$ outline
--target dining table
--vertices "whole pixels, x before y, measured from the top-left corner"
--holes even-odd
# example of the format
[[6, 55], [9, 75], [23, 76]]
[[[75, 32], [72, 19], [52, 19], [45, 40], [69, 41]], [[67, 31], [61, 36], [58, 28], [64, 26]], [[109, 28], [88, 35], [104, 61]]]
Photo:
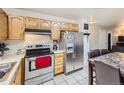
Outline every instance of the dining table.
[[89, 65], [89, 85], [93, 85], [93, 79], [94, 77], [93, 72], [95, 68], [95, 66], [94, 62], [97, 61], [106, 63], [110, 65], [114, 65], [118, 67], [119, 67], [121, 76], [124, 77], [124, 53], [118, 52], [113, 52], [111, 53], [110, 53], [96, 57], [88, 59]]

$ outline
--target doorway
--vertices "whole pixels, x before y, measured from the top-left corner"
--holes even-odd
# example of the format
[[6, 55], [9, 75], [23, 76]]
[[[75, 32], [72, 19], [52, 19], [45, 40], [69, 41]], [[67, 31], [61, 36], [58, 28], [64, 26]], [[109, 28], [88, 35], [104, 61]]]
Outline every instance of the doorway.
[[112, 48], [112, 33], [110, 32], [108, 33], [107, 34], [107, 39], [108, 45], [107, 43], [108, 47], [107, 45], [108, 50], [111, 50]]

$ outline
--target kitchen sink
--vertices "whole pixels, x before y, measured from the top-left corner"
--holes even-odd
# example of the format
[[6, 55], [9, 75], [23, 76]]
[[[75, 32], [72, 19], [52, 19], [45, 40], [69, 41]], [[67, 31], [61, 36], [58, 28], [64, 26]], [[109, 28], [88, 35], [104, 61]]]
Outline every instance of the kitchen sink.
[[13, 68], [15, 66], [16, 62], [10, 62], [8, 63], [0, 64], [0, 82], [3, 81], [5, 81]]

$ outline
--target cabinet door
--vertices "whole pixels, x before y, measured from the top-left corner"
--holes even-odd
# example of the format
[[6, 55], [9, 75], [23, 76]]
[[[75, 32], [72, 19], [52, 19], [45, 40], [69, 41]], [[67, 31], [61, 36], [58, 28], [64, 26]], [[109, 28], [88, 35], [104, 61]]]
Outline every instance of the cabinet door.
[[70, 24], [70, 30], [73, 31], [79, 31], [79, 27], [78, 24]]
[[6, 15], [2, 12], [0, 12], [0, 39], [6, 39], [7, 37], [7, 15]]
[[21, 63], [19, 65], [18, 69], [16, 71], [11, 83], [13, 85], [23, 85], [24, 83], [24, 69], [25, 71], [24, 66], [24, 59], [22, 59]]
[[70, 30], [70, 26], [69, 23], [62, 23], [61, 26], [61, 30], [68, 31]]
[[24, 32], [25, 28], [24, 23], [24, 17], [18, 16], [9, 16], [9, 39], [24, 39]]
[[40, 29], [46, 30], [50, 30], [51, 28], [51, 21], [45, 20], [40, 20]]
[[55, 66], [55, 70], [54, 74], [56, 75], [62, 73], [63, 73], [64, 70], [63, 65], [57, 65], [59, 66]]
[[52, 22], [52, 27], [51, 32], [52, 30], [52, 34], [51, 37], [52, 35], [52, 40], [59, 40], [60, 38], [60, 23], [56, 22]]
[[28, 17], [27, 16], [25, 20], [26, 22], [26, 28], [33, 29], [40, 29], [40, 19], [36, 18]]
[[16, 73], [15, 84], [17, 85], [21, 85], [21, 65], [20, 65]]

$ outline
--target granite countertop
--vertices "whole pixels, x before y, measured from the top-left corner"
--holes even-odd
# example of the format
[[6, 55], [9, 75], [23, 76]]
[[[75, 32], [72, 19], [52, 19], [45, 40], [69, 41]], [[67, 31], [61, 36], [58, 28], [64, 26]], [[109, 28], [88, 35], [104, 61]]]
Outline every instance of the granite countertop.
[[9, 74], [6, 80], [5, 81], [1, 81], [0, 84], [1, 85], [9, 85], [11, 82], [16, 72], [16, 70], [17, 70], [20, 63], [22, 59], [23, 57], [24, 59], [24, 54], [19, 55], [13, 54], [9, 55], [6, 55], [0, 59], [0, 66], [1, 64], [5, 64], [9, 63], [7, 64], [11, 63], [15, 63], [15, 64], [12, 68], [12, 69]]
[[109, 65], [113, 65], [119, 67], [122, 75], [124, 78], [124, 53], [116, 52], [112, 53], [111, 53], [97, 57], [89, 59], [90, 62], [93, 63], [95, 62], [93, 61], [98, 61], [106, 63]]

